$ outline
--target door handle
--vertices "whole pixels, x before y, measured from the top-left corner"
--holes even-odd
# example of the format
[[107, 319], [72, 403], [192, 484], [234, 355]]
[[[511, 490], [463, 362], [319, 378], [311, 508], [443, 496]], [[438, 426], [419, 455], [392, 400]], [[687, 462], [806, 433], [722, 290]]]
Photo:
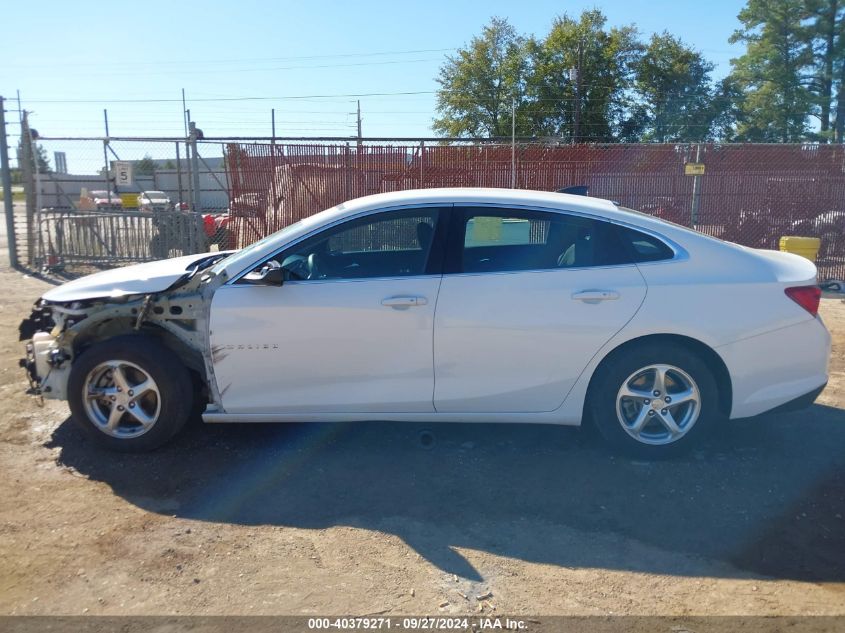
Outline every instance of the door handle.
[[427, 305], [427, 298], [420, 296], [394, 296], [386, 298], [381, 301], [382, 305], [395, 308], [406, 308], [416, 306]]
[[588, 303], [597, 303], [603, 301], [619, 299], [619, 293], [612, 290], [586, 290], [573, 293], [570, 297], [574, 300], [582, 301]]

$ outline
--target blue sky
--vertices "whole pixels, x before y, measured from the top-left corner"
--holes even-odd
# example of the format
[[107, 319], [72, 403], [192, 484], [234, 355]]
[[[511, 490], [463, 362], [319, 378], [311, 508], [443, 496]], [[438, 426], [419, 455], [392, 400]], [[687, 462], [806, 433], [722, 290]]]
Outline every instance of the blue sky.
[[[166, 2], [4, 2], [0, 94], [8, 98], [20, 90], [24, 108], [33, 111], [32, 122], [44, 136], [103, 135], [103, 107], [108, 109], [112, 135], [174, 136], [182, 133], [181, 89], [185, 88], [191, 113], [207, 136], [270, 135], [270, 110], [276, 108], [277, 135], [354, 135], [355, 96], [292, 98], [296, 96], [410, 92], [419, 94], [361, 97], [364, 136], [430, 136], [436, 75], [445, 55], [468, 42], [494, 14], [509, 19], [521, 33], [543, 35], [556, 15], [580, 13], [585, 8], [600, 7], [612, 25], [635, 23], [644, 36], [666, 29], [698, 48], [717, 65], [717, 78], [729, 71], [729, 59], [740, 51], [726, 41], [738, 24], [736, 17], [743, 2], [714, 0], [705, 3], [688, 0], [605, 0], [599, 3], [571, 2], [456, 1], [392, 2], [361, 0], [354, 2], [259, 2], [248, 0], [196, 3], [173, 0]], [[144, 99], [173, 101], [131, 102]]]

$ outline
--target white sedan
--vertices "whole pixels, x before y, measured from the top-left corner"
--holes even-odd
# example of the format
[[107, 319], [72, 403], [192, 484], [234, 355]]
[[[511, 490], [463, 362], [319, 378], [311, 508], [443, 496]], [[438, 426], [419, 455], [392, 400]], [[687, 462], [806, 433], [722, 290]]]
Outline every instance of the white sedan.
[[172, 210], [171, 204], [171, 200], [165, 192], [161, 191], [142, 191], [137, 200], [138, 209], [142, 212], [162, 212]]
[[207, 422], [412, 421], [595, 424], [612, 445], [646, 457], [670, 456], [693, 445], [722, 420], [810, 404], [826, 385], [831, 338], [817, 313], [820, 296], [813, 263], [792, 254], [743, 248], [596, 198], [532, 191], [460, 188], [396, 192], [352, 200], [307, 218], [236, 252], [189, 256], [101, 272], [47, 291], [21, 329], [33, 391], [49, 398], [68, 399], [74, 420], [92, 437], [111, 448], [134, 451], [156, 448], [176, 434], [194, 410]]

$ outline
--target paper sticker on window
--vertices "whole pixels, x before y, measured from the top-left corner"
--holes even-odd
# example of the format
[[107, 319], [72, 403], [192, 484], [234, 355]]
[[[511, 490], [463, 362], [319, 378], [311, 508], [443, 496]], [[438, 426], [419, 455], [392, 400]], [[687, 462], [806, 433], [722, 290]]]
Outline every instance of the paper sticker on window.
[[502, 237], [502, 229], [503, 219], [500, 217], [482, 217], [474, 217], [470, 222], [471, 226], [468, 232], [468, 241], [476, 245], [483, 244], [497, 243], [501, 241]]

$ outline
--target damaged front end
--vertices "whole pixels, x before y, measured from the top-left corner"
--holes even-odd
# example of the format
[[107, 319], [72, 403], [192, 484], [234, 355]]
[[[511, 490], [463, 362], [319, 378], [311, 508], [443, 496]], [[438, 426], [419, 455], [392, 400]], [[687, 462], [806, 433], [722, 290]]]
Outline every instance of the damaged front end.
[[214, 402], [220, 401], [213, 381], [211, 359], [208, 350], [208, 326], [211, 298], [214, 292], [225, 280], [225, 276], [214, 274], [207, 269], [223, 255], [199, 261], [165, 289], [155, 292], [130, 294], [65, 301], [49, 301], [49, 293], [36, 303], [30, 316], [22, 321], [19, 327], [19, 339], [26, 342], [26, 356], [19, 362], [26, 372], [30, 385], [29, 393], [49, 399], [66, 400], [68, 382], [74, 360], [87, 349], [98, 342], [120, 335], [136, 333], [154, 337], [176, 352], [188, 369], [194, 372], [208, 388], [208, 398]]
[[73, 355], [60, 342], [60, 336], [66, 327], [68, 312], [73, 312], [74, 308], [65, 308], [61, 306], [47, 306], [43, 300], [38, 300], [31, 315], [19, 325], [19, 340], [26, 341], [26, 356], [18, 362], [25, 370], [30, 386], [28, 393], [54, 399], [66, 399], [66, 387], [69, 374], [69, 361]]

